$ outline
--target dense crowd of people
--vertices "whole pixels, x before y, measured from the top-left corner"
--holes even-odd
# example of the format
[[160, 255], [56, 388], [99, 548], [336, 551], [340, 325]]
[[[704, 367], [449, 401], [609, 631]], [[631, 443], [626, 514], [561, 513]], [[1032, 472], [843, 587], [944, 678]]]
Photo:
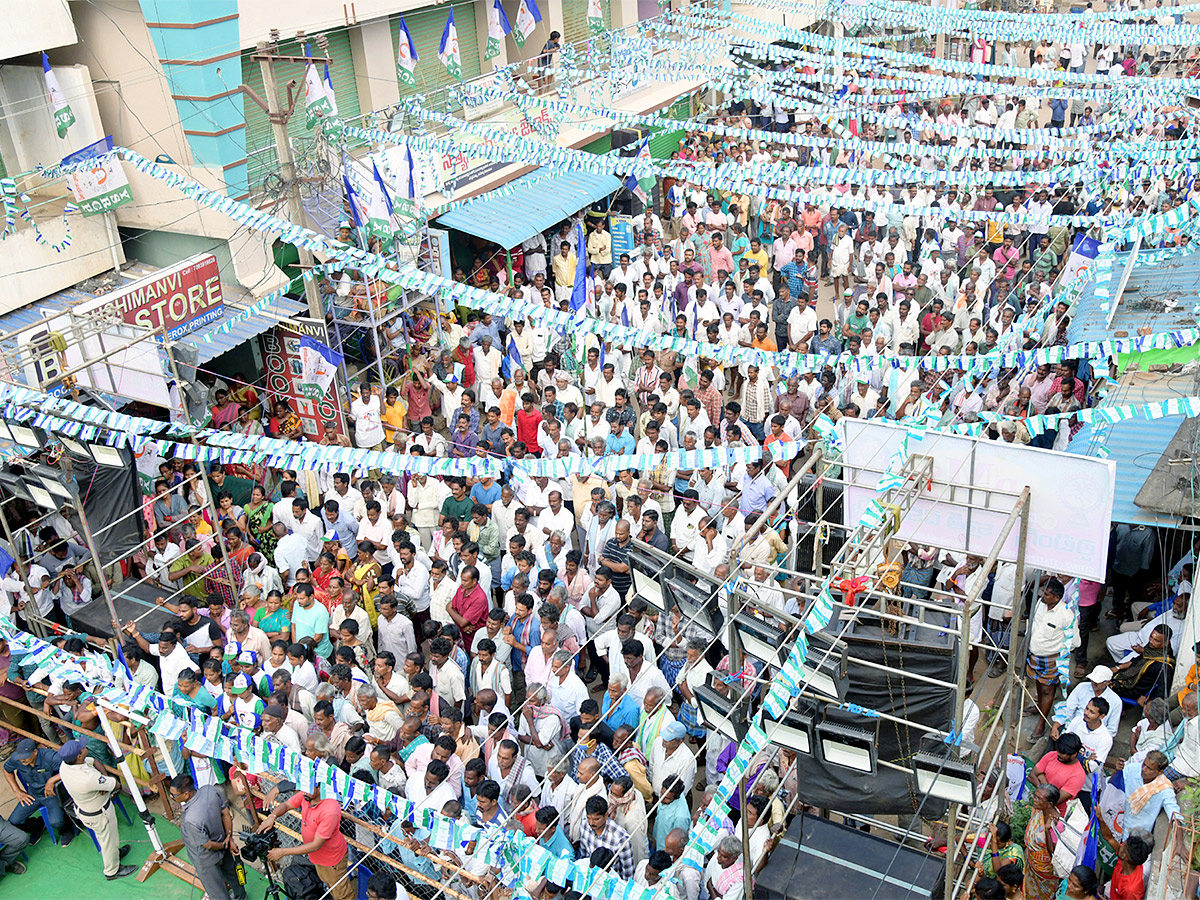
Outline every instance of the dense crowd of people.
[[[985, 438], [1062, 450], [1079, 424], [1073, 420], [1031, 436], [1022, 421], [1036, 413], [1075, 412], [1097, 401], [1097, 373], [1081, 361], [980, 374], [964, 366], [861, 370], [842, 359], [803, 374], [550, 332], [536, 318], [504, 320], [483, 310], [407, 311], [399, 324], [380, 325], [377, 347], [395, 365], [396, 381], [378, 384], [366, 361], [346, 409], [353, 436], [325, 422], [321, 442], [395, 452], [398, 466], [378, 472], [268, 469], [262, 465], [164, 461], [147, 503], [145, 548], [131, 560], [132, 574], [159, 593], [165, 625], [123, 624], [124, 656], [134, 681], [161, 690], [178, 709], [192, 707], [403, 796], [419, 809], [521, 830], [557, 856], [581, 859], [652, 888], [681, 856], [697, 814], [721, 781], [737, 745], [701, 724], [694, 692], [715, 673], [714, 685], [771, 675], [752, 660], [733, 672], [722, 627], [726, 612], [719, 600], [707, 631], [677, 609], [660, 613], [631, 589], [635, 539], [724, 581], [735, 576], [758, 600], [758, 614], [800, 614], [802, 582], [783, 571], [796, 524], [789, 478], [815, 445], [837, 460], [823, 425], [848, 417], [901, 420], [935, 409], [944, 425], [1004, 415]], [[1072, 313], [1053, 288], [1081, 228], [1051, 223], [1051, 216], [1165, 212], [1187, 201], [1193, 187], [1165, 176], [1115, 191], [1098, 184], [1049, 184], [1037, 154], [990, 157], [993, 173], [1028, 172], [1027, 187], [945, 182], [838, 188], [845, 205], [789, 204], [662, 179], [654, 202], [635, 218], [635, 252], [614, 255], [606, 222], [584, 213], [514, 248], [482, 250], [461, 278], [499, 293], [569, 309], [579, 265], [585, 265], [585, 313], [655, 333], [685, 336], [706, 345], [850, 356], [978, 355], [1066, 343]], [[1200, 774], [1195, 664], [1182, 690], [1171, 690], [1175, 670], [1200, 648], [1181, 648], [1194, 556], [1178, 560], [1158, 596], [1148, 595], [1154, 534], [1144, 527], [1114, 526], [1109, 584], [1049, 575], [1016, 585], [1015, 566], [908, 545], [901, 568], [915, 598], [935, 586], [960, 599], [985, 582], [982, 603], [972, 613], [970, 688], [1004, 673], [1004, 657], [993, 651], [1022, 645], [1009, 631], [1014, 594], [1032, 597], [1026, 662], [1034, 747], [1045, 737], [1050, 750], [1029, 762], [1029, 815], [1022, 833], [1004, 818], [978, 839], [976, 898], [1143, 897], [1158, 813], [1177, 814], [1176, 793]], [[460, 855], [438, 853], [428, 835], [368, 804], [345, 810], [319, 788], [311, 793], [173, 745], [172, 796], [184, 805], [184, 836], [210, 900], [245, 896], [233, 878], [228, 785], [244, 799], [252, 787], [267, 831], [287, 813], [301, 814], [300, 844], [270, 850], [270, 860], [307, 855], [330, 894], [348, 900], [358, 863], [372, 871], [366, 895], [432, 897], [439, 882], [481, 898], [495, 874], [474, 847]], [[1064, 106], [1028, 99], [1015, 87], [958, 101], [885, 110], [910, 125], [878, 126], [864, 120], [857, 136], [895, 142], [876, 158], [848, 142], [828, 159], [883, 171], [888, 160], [973, 173], [989, 166], [964, 154], [953, 128], [966, 124], [1035, 129], [1064, 124]], [[742, 900], [747, 873], [761, 872], [787, 824], [804, 806], [791, 753], [774, 747], [753, 762], [744, 810], [737, 800], [703, 872], [684, 866], [664, 888], [679, 900]], [[25, 580], [12, 567], [1, 585], [5, 611], [66, 625], [101, 579], [67, 509], [17, 536]], [[94, 738], [57, 754], [15, 739], [4, 769], [19, 802], [0, 828], [0, 865], [23, 870], [13, 852], [37, 835], [31, 816], [45, 805], [46, 823], [71, 837], [53, 782], [62, 768], [96, 766], [97, 778], [119, 762]], [[734, 161], [814, 163], [822, 150], [798, 143], [776, 143], [768, 131], [831, 137], [829, 126], [784, 109], [737, 101], [711, 121], [763, 130], [757, 141], [689, 131], [673, 157], [698, 167]], [[211, 428], [305, 440], [305, 425], [287, 400], [270, 396], [241, 374], [203, 373], [211, 392]], [[1070, 799], [1091, 807], [1090, 772], [1120, 773], [1123, 799], [1105, 822], [1108, 862], [1063, 873], [1052, 862]], [[0, 692], [80, 727], [94, 726], [95, 708], [80, 684], [50, 682], [46, 696], [24, 683], [32, 670], [8, 652]], [[656, 464], [622, 468], [612, 480], [584, 473], [558, 479], [527, 475], [521, 462], [657, 454]], [[499, 459], [500, 478], [434, 477], [405, 471], [404, 457]], [[399, 299], [380, 287], [334, 273], [321, 284], [330, 313]], [[761, 460], [680, 469], [670, 454], [676, 450], [763, 447]], [[1096, 664], [1088, 641], [1111, 585], [1109, 660]], [[1029, 64], [1079, 69], [1089, 52], [1030, 47]], [[1138, 719], [1127, 752], [1113, 745], [1126, 707]], [[115, 838], [104, 844], [107, 875], [121, 868]], [[565, 891], [546, 879], [526, 887], [538, 899]], [[1059, 656], [1073, 652], [1073, 686], [1061, 682]], [[74, 735], [41, 719], [43, 733], [57, 744]], [[1187, 248], [1187, 231], [1167, 232], [1160, 246]], [[58, 638], [65, 652], [92, 651], [82, 637]], [[1093, 125], [1097, 110], [1070, 109], [1072, 124]], [[744, 815], [750, 830], [748, 859], [735, 827]], [[426, 878], [396, 873], [380, 852]], [[777, 517], [765, 511], [781, 495], [791, 495]], [[4, 719], [33, 726], [7, 705]]]

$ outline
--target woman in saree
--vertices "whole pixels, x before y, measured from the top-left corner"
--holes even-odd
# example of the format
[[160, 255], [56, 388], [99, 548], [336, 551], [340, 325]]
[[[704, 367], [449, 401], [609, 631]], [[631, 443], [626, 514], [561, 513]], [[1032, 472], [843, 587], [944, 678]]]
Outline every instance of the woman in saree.
[[283, 606], [281, 593], [277, 591], [270, 591], [267, 596], [265, 604], [262, 608], [255, 611], [254, 616], [255, 623], [266, 635], [269, 641], [273, 642], [282, 640], [290, 642], [291, 636], [289, 613]]
[[258, 549], [265, 559], [274, 559], [274, 553], [278, 540], [273, 531], [273, 512], [274, 504], [268, 499], [265, 488], [260, 484], [256, 484], [252, 490], [251, 501], [243, 510], [251, 543]]
[[367, 539], [358, 542], [358, 557], [345, 574], [346, 583], [353, 588], [360, 598], [363, 609], [367, 612], [372, 628], [376, 627], [378, 615], [374, 600], [377, 593], [377, 579], [383, 570], [373, 556], [377, 546]]
[[1058, 788], [1048, 783], [1038, 786], [1031, 801], [1032, 811], [1025, 832], [1025, 893], [1027, 900], [1055, 900], [1061, 880], [1055, 873], [1053, 863], [1053, 853], [1063, 827], [1058, 809], [1061, 794]]

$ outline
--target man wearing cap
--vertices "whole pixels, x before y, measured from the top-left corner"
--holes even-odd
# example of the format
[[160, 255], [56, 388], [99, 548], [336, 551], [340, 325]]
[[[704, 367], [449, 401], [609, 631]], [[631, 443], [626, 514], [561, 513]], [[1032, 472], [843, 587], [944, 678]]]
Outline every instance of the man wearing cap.
[[318, 781], [311, 792], [298, 791], [264, 818], [257, 829], [257, 833], [265, 833], [274, 829], [277, 818], [292, 810], [298, 810], [301, 818], [301, 842], [298, 846], [273, 848], [268, 853], [268, 860], [278, 863], [283, 857], [306, 855], [315, 867], [319, 877], [335, 900], [354, 900], [356, 891], [347, 878], [347, 841], [340, 831], [341, 807], [336, 798], [322, 798], [322, 786]]
[[13, 754], [4, 764], [5, 778], [18, 802], [9, 815], [10, 824], [40, 836], [40, 830], [27, 828], [24, 824], [44, 806], [46, 823], [60, 836], [60, 842], [64, 847], [74, 838], [75, 832], [67, 823], [55, 787], [61, 779], [59, 775], [59, 760], [54, 749], [39, 748], [32, 739], [24, 738], [19, 741]]
[[112, 806], [112, 795], [119, 790], [119, 780], [105, 771], [102, 764], [87, 755], [86, 745], [80, 740], [70, 740], [58, 750], [59, 774], [63, 785], [74, 802], [79, 821], [92, 831], [100, 848], [105, 878], [112, 880], [133, 874], [138, 870], [137, 866], [120, 864], [120, 860], [130, 851], [130, 845], [118, 846], [119, 835], [116, 814]]
[[650, 765], [651, 784], [656, 794], [662, 795], [663, 785], [672, 778], [678, 777], [683, 784], [689, 787], [695, 783], [697, 771], [696, 760], [690, 749], [685, 746], [686, 729], [684, 725], [676, 721], [672, 721], [661, 730], [659, 742], [655, 744], [651, 754]]
[[197, 789], [193, 778], [187, 774], [179, 774], [170, 781], [170, 796], [182, 806], [181, 834], [188, 856], [209, 900], [246, 900], [245, 888], [238, 881], [234, 856], [231, 851], [234, 846], [232, 817], [221, 788], [215, 785], [206, 785]]

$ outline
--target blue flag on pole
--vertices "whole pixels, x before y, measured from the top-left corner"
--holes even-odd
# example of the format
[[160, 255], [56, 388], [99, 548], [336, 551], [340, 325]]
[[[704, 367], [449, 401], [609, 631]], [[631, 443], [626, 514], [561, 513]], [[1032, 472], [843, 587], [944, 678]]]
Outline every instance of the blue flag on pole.
[[582, 225], [577, 223], [576, 236], [576, 243], [577, 261], [570, 301], [570, 310], [575, 313], [586, 304], [586, 277], [587, 255]]
[[517, 368], [523, 368], [523, 363], [521, 355], [517, 347], [514, 337], [510, 335], [508, 345], [506, 356], [502, 363], [502, 374], [507, 379], [511, 378], [513, 371]]

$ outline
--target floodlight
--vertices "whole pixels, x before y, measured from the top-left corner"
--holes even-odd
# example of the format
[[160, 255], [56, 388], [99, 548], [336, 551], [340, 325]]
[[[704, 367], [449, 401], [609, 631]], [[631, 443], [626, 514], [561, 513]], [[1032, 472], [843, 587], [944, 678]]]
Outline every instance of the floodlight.
[[67, 451], [74, 455], [87, 459], [92, 459], [92, 455], [87, 445], [72, 438], [62, 435], [56, 435], [57, 440], [61, 442]]
[[43, 445], [43, 437], [33, 428], [16, 423], [9, 422], [8, 426], [13, 440], [22, 446], [33, 449], [40, 449]]
[[764, 727], [771, 742], [788, 748], [800, 754], [809, 755], [813, 754], [813, 736], [817, 717], [814, 705], [802, 704], [799, 708], [787, 710], [781, 718], [776, 719], [764, 710]]
[[10, 471], [0, 471], [0, 486], [13, 496], [28, 502], [33, 502], [33, 498], [25, 485], [23, 477]]
[[54, 498], [40, 483], [36, 483], [31, 480], [27, 485], [27, 489], [30, 496], [34, 503], [41, 507], [53, 510], [57, 510], [60, 505]]
[[11, 442], [14, 440], [12, 434], [7, 425], [3, 420], [0, 420], [0, 440]]
[[119, 449], [102, 444], [93, 443], [88, 445], [94, 460], [100, 466], [116, 468], [125, 468], [128, 464]]
[[744, 709], [735, 714], [736, 702], [721, 693], [713, 686], [715, 673], [709, 673], [705, 684], [699, 685], [694, 692], [698, 713], [702, 726], [717, 731], [732, 741], [741, 741], [749, 729]]
[[844, 660], [846, 649], [844, 642], [821, 632], [816, 632], [807, 636], [808, 652], [805, 660], [799, 664], [803, 674], [803, 683], [818, 694], [844, 703], [849, 684], [848, 678], [845, 672]]
[[874, 774], [876, 767], [876, 734], [865, 729], [827, 721], [816, 724], [816, 735], [821, 755], [826, 763], [846, 768], [866, 774]]
[[49, 477], [39, 477], [40, 484], [52, 495], [60, 499], [57, 505], [61, 506], [63, 501], [68, 502], [73, 502], [75, 498], [75, 494], [65, 485], [56, 479]]
[[755, 617], [751, 613], [743, 611], [734, 616], [733, 625], [745, 652], [771, 666], [780, 668], [786, 658], [785, 645], [787, 633]]
[[913, 756], [913, 770], [919, 791], [933, 797], [964, 806], [976, 805], [976, 784], [973, 754], [963, 757], [959, 756], [951, 745], [940, 742], [931, 749], [927, 742], [923, 742], [924, 747]]
[[640, 597], [651, 607], [662, 613], [669, 612], [672, 605], [671, 600], [664, 595], [664, 591], [659, 579], [659, 573], [663, 567], [651, 557], [634, 548], [628, 555], [627, 559], [632, 577], [633, 588], [635, 595]]
[[685, 620], [690, 620], [699, 628], [711, 634], [717, 633], [706, 608], [711, 595], [702, 587], [696, 585], [678, 576], [661, 579], [665, 603], [669, 597], [679, 607]]

